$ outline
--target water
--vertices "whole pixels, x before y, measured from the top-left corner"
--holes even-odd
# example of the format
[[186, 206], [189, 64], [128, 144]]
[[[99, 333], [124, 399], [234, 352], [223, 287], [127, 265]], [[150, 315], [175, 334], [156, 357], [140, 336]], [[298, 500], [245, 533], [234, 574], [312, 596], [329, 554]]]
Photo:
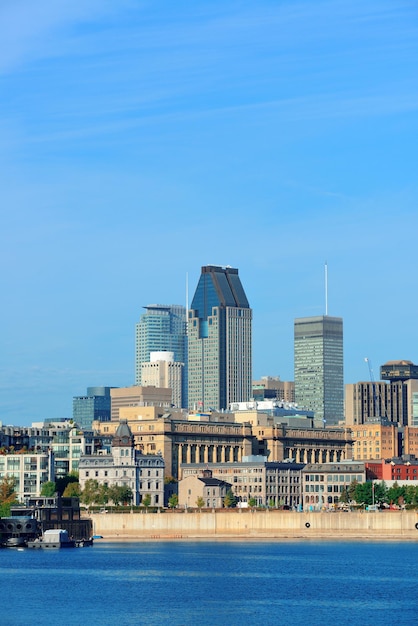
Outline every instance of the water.
[[5, 549], [0, 551], [0, 624], [7, 626], [16, 626], [25, 624], [122, 626], [131, 624], [214, 625], [276, 624], [297, 626], [352, 625], [418, 625], [418, 543], [254, 542], [198, 542], [108, 543], [97, 541], [93, 548], [54, 551]]

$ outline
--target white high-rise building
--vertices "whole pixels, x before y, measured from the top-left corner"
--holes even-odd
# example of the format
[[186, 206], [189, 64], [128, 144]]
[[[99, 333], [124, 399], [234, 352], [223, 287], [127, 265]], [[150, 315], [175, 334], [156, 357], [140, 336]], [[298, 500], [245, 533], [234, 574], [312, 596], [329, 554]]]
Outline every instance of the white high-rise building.
[[172, 389], [172, 404], [178, 408], [182, 408], [182, 376], [184, 364], [174, 361], [174, 353], [168, 351], [150, 352], [150, 362], [141, 364], [142, 372], [142, 386], [154, 386], [158, 388], [168, 388]]

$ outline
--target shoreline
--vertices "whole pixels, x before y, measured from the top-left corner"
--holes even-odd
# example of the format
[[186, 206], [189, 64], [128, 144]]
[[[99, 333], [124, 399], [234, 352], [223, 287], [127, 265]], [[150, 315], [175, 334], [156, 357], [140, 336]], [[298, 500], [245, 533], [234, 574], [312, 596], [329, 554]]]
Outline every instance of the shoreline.
[[418, 541], [418, 535], [416, 539], [408, 536], [378, 535], [364, 535], [360, 536], [354, 535], [310, 535], [295, 534], [295, 535], [267, 535], [259, 536], [249, 535], [199, 536], [185, 535], [173, 536], [169, 535], [151, 536], [130, 536], [124, 535], [104, 536], [100, 539], [96, 539], [93, 543], [137, 543], [180, 542], [250, 542], [254, 543], [265, 542], [323, 542], [371, 542], [375, 543], [386, 542], [398, 543], [399, 542], [407, 542], [414, 543]]
[[218, 511], [194, 513], [146, 514], [139, 513], [119, 514], [92, 514], [93, 535], [102, 535], [101, 541], [131, 541], [140, 542], [173, 541], [307, 541], [407, 541], [411, 542], [418, 541], [418, 513], [398, 511], [389, 513], [374, 512], [366, 513], [335, 513], [331, 514], [316, 512], [261, 511], [244, 513], [218, 510]]

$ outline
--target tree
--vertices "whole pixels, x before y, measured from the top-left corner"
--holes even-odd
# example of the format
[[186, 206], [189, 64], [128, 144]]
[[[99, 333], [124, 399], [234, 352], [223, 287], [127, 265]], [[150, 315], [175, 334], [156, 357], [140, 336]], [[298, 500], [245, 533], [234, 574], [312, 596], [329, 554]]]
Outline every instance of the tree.
[[119, 485], [113, 485], [108, 488], [108, 495], [109, 499], [113, 502], [115, 506], [122, 504], [127, 504], [131, 502], [133, 498], [132, 490], [128, 487]]
[[232, 489], [229, 489], [226, 494], [224, 498], [223, 503], [226, 508], [231, 508], [236, 506], [236, 499], [232, 491]]
[[13, 476], [6, 475], [0, 482], [0, 517], [6, 517], [10, 515], [10, 505], [17, 503], [15, 491], [15, 480]]
[[348, 485], [347, 491], [349, 502], [356, 501], [355, 494], [358, 483], [359, 484], [357, 480], [353, 480], [349, 486]]
[[145, 494], [142, 498], [141, 504], [148, 509], [148, 508], [151, 504], [151, 495], [148, 493], [149, 494]]
[[56, 483], [52, 481], [48, 481], [44, 483], [43, 482], [41, 489], [41, 496], [49, 497], [53, 497], [55, 495], [56, 491]]
[[70, 482], [66, 487], [63, 493], [64, 498], [65, 497], [80, 497], [81, 491], [79, 482], [75, 482]]
[[81, 493], [80, 498], [81, 502], [89, 506], [96, 503], [100, 500], [100, 487], [98, 481], [94, 479], [88, 479], [85, 484], [84, 488]]
[[255, 498], [254, 497], [250, 497], [248, 501], [248, 505], [252, 508], [256, 506], [257, 502]]
[[61, 495], [63, 495], [68, 485], [73, 482], [78, 482], [79, 479], [78, 472], [74, 471], [71, 471], [71, 472], [62, 477], [57, 478], [56, 483], [56, 491]]
[[169, 507], [174, 509], [175, 508], [178, 506], [178, 496], [177, 494], [173, 494], [169, 499], [168, 501]]
[[349, 491], [345, 486], [340, 493], [339, 502], [346, 504], [347, 503], [350, 501]]
[[200, 511], [205, 505], [205, 501], [203, 497], [201, 496], [199, 496], [196, 501], [196, 505], [199, 509]]

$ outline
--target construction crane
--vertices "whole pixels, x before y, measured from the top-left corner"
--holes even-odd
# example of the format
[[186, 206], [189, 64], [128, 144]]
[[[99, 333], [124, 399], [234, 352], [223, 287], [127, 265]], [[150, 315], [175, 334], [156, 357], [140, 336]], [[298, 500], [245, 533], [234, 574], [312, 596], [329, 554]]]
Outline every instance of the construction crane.
[[378, 400], [376, 392], [376, 386], [372, 367], [371, 362], [369, 358], [365, 357], [364, 361], [368, 364], [370, 379], [372, 384], [373, 398], [373, 413], [374, 413], [373, 417], [380, 417], [380, 412]]

